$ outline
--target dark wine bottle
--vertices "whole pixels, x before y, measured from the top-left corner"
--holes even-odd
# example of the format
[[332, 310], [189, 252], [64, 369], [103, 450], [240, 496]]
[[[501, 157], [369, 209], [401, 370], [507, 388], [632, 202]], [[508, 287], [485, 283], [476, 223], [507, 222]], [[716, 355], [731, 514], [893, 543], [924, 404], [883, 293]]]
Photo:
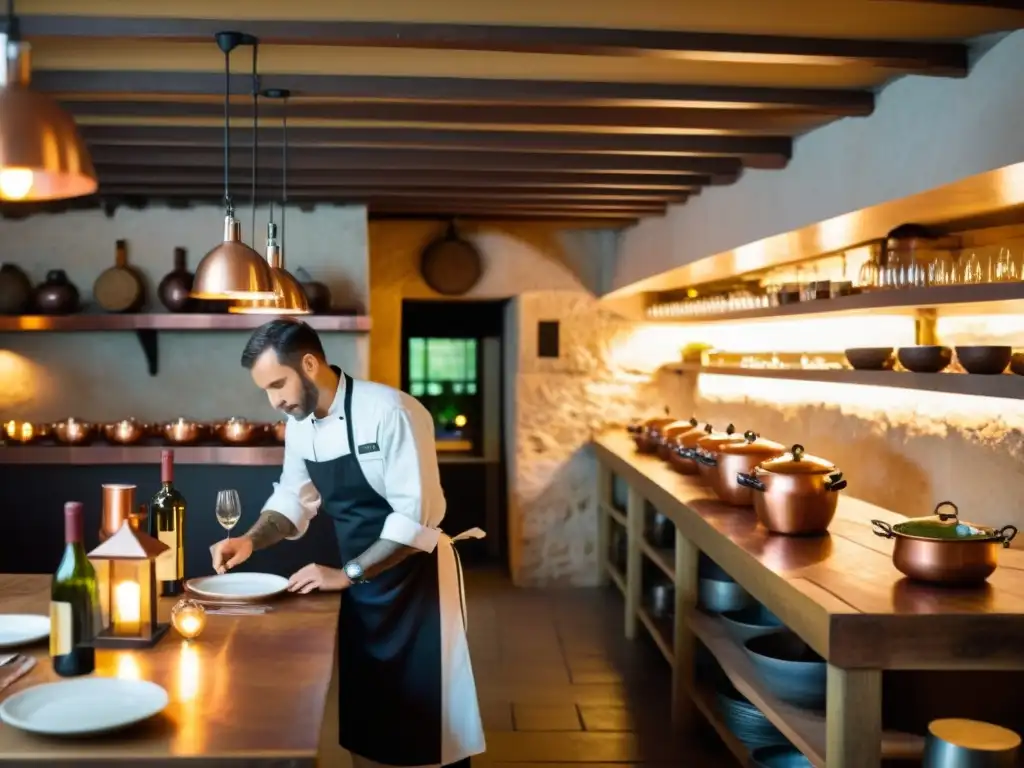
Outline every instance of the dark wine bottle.
[[50, 610], [51, 621], [50, 653], [54, 670], [59, 676], [66, 677], [90, 674], [95, 670], [95, 653], [92, 643], [99, 626], [99, 597], [96, 573], [85, 552], [82, 504], [78, 502], [67, 502], [64, 509], [65, 531], [65, 551], [52, 582]]
[[173, 484], [173, 450], [162, 450], [161, 455], [161, 487], [154, 496], [150, 505], [150, 535], [168, 546], [168, 550], [158, 556], [155, 565], [161, 596], [177, 596], [183, 591], [184, 571], [184, 533], [186, 500]]

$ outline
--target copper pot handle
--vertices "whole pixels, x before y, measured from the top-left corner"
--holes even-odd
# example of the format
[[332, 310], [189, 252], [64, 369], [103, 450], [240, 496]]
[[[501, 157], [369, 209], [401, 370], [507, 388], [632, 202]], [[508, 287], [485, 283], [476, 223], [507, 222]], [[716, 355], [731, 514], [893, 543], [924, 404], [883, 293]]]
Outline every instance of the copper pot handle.
[[716, 467], [718, 464], [716, 457], [708, 453], [694, 449], [692, 457], [697, 463], [707, 467]]
[[826, 490], [833, 492], [837, 492], [842, 490], [847, 487], [847, 482], [843, 477], [842, 472], [831, 474], [826, 482]]
[[1002, 540], [1004, 548], [1008, 548], [1012, 540], [1014, 539], [1018, 532], [1017, 526], [1008, 525], [998, 530], [998, 534]]
[[873, 519], [871, 523], [873, 527], [872, 532], [877, 536], [884, 538], [890, 539], [895, 537], [893, 530], [891, 525], [881, 520]]
[[682, 446], [677, 446], [675, 450], [676, 453], [679, 457], [692, 460], [696, 460], [695, 452], [693, 448], [686, 447]]
[[763, 482], [752, 475], [747, 473], [738, 473], [736, 480], [739, 485], [749, 489], [761, 492], [765, 491], [766, 487]]
[[[957, 521], [959, 520], [959, 511], [957, 505], [951, 501], [947, 500], [939, 503], [934, 509], [934, 513], [941, 521], [946, 522], [950, 520]], [[946, 507], [950, 507], [953, 511], [950, 513], [944, 513], [939, 511]]]

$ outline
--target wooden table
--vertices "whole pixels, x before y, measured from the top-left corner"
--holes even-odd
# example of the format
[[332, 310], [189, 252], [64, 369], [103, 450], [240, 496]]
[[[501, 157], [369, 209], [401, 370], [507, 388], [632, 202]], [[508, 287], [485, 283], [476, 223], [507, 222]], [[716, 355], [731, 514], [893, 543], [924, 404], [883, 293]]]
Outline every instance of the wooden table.
[[[330, 685], [335, 649], [338, 596], [318, 595], [278, 600], [272, 613], [258, 616], [209, 616], [205, 630], [199, 639], [186, 644], [172, 629], [155, 648], [141, 651], [97, 650], [97, 676], [146, 679], [166, 687], [171, 701], [164, 713], [143, 724], [107, 737], [65, 740], [37, 737], [0, 724], [0, 764], [46, 763], [47, 768], [86, 765], [117, 765], [153, 768], [188, 761], [188, 767], [314, 768], [316, 761], [327, 692]], [[37, 575], [0, 575], [0, 613], [48, 613], [50, 577]], [[39, 662], [29, 675], [0, 694], [0, 700], [24, 688], [59, 679], [52, 671], [45, 643], [32, 649]], [[161, 615], [165, 621], [175, 600], [161, 600]]]
[[[881, 732], [881, 670], [1024, 670], [1024, 551], [1002, 550], [999, 568], [984, 588], [949, 590], [909, 582], [891, 565], [892, 542], [873, 535], [870, 519], [897, 522], [905, 517], [844, 495], [827, 537], [801, 538], [772, 535], [758, 525], [752, 512], [722, 504], [696, 478], [681, 476], [655, 457], [639, 455], [625, 429], [598, 436], [594, 444], [599, 462], [600, 552], [607, 553], [611, 525], [620, 524], [627, 530], [627, 561], [624, 573], [606, 559], [602, 570], [626, 595], [625, 634], [633, 637], [638, 623], [646, 626], [673, 667], [675, 720], [685, 725], [696, 708], [709, 717], [739, 757], [744, 749], [718, 722], [707, 692], [693, 682], [694, 640], [699, 638], [715, 656], [730, 679], [816, 765], [843, 768], [877, 768], [882, 757], [919, 757], [923, 740], [906, 734]], [[761, 685], [742, 648], [728, 637], [718, 620], [696, 611], [699, 555], [703, 551], [829, 662], [826, 717], [785, 705]], [[654, 620], [642, 604], [641, 567], [647, 556], [675, 582], [675, 615], [671, 627]], [[656, 550], [644, 540], [644, 511], [647, 501], [676, 525], [675, 553]], [[627, 509], [614, 509], [611, 476], [616, 475], [629, 486]]]

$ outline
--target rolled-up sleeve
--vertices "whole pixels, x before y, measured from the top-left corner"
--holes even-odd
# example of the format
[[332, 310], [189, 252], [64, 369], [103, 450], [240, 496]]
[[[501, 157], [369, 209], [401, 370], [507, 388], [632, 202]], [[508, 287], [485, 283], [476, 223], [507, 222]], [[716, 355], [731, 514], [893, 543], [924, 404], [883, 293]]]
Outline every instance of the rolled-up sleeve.
[[296, 534], [288, 539], [298, 539], [305, 533], [311, 520], [317, 513], [321, 502], [321, 498], [310, 478], [304, 461], [301, 456], [289, 449], [289, 433], [286, 431], [283, 466], [279, 482], [274, 484], [274, 491], [265, 504], [262, 510], [277, 512], [292, 522], [296, 528]]
[[436, 546], [440, 532], [437, 527], [444, 515], [445, 500], [441, 487], [433, 436], [433, 425], [419, 420], [405, 408], [396, 408], [383, 417], [379, 432], [384, 462], [386, 498], [393, 510], [386, 518], [380, 538], [408, 546], [426, 552], [432, 552]]

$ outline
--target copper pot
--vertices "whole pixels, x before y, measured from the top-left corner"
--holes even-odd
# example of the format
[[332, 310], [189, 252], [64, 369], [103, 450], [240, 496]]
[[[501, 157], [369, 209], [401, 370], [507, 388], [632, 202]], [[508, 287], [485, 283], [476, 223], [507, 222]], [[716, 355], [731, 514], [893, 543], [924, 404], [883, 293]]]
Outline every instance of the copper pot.
[[699, 440], [711, 433], [713, 429], [710, 424], [706, 424], [704, 428], [695, 427], [690, 430], [675, 436], [673, 445], [669, 455], [669, 463], [672, 468], [683, 475], [698, 475], [698, 466], [693, 456], [693, 452]]
[[680, 435], [698, 428], [698, 422], [694, 417], [687, 421], [675, 421], [660, 429], [657, 450], [658, 457], [665, 461], [669, 461], [674, 449], [676, 438]]
[[261, 426], [242, 418], [233, 417], [215, 427], [216, 434], [225, 444], [234, 445], [244, 445], [253, 442]]
[[266, 429], [269, 435], [277, 442], [283, 444], [285, 440], [287, 421], [280, 421], [267, 425]]
[[175, 445], [190, 445], [198, 441], [204, 434], [206, 428], [202, 424], [181, 417], [171, 422], [159, 425], [160, 436], [168, 442]]
[[652, 454], [656, 453], [658, 447], [658, 443], [652, 433], [665, 426], [675, 421], [675, 419], [668, 417], [661, 417], [648, 420], [640, 424], [631, 424], [628, 429], [634, 440], [638, 452], [644, 454]]
[[734, 425], [730, 423], [724, 432], [717, 432], [713, 430], [707, 433], [699, 439], [691, 453], [691, 457], [695, 460], [701, 479], [705, 484], [710, 485], [713, 481], [716, 470], [714, 465], [705, 463], [709, 457], [717, 456], [720, 447], [730, 443], [742, 442], [744, 438], [741, 434], [737, 434]]
[[752, 490], [754, 509], [760, 523], [772, 533], [791, 535], [818, 535], [826, 532], [835, 514], [838, 502], [838, 494], [847, 484], [839, 470], [827, 460], [807, 455], [803, 446], [795, 444], [790, 452], [763, 462], [750, 473], [739, 473], [736, 480], [740, 485]]
[[129, 418], [103, 425], [103, 434], [109, 442], [121, 445], [133, 445], [147, 435], [147, 426], [133, 418]]
[[102, 492], [102, 507], [99, 537], [101, 542], [114, 535], [126, 520], [130, 522], [136, 508], [135, 499], [136, 486], [131, 484], [104, 484], [101, 486]]
[[85, 445], [92, 441], [96, 431], [95, 425], [72, 417], [60, 422], [56, 422], [51, 425], [51, 433], [59, 443], [74, 446]]
[[762, 438], [752, 431], [746, 431], [742, 440], [722, 443], [714, 453], [703, 451], [696, 458], [702, 469], [706, 469], [706, 474], [710, 487], [721, 500], [728, 504], [736, 506], [752, 506], [754, 491], [738, 482], [738, 475], [751, 473], [759, 464], [784, 454], [786, 450], [782, 444]]
[[22, 422], [14, 420], [10, 420], [3, 425], [3, 434], [5, 442], [21, 444], [25, 445], [30, 443], [45, 436], [44, 431], [41, 427], [28, 422]]
[[934, 517], [912, 519], [891, 525], [881, 520], [872, 520], [873, 532], [879, 537], [895, 539], [892, 558], [895, 568], [911, 579], [932, 583], [962, 586], [982, 584], [997, 568], [999, 550], [1008, 547], [1018, 531], [1014, 525], [1008, 525], [998, 529], [961, 522], [958, 508], [953, 502], [944, 501], [937, 505]]

